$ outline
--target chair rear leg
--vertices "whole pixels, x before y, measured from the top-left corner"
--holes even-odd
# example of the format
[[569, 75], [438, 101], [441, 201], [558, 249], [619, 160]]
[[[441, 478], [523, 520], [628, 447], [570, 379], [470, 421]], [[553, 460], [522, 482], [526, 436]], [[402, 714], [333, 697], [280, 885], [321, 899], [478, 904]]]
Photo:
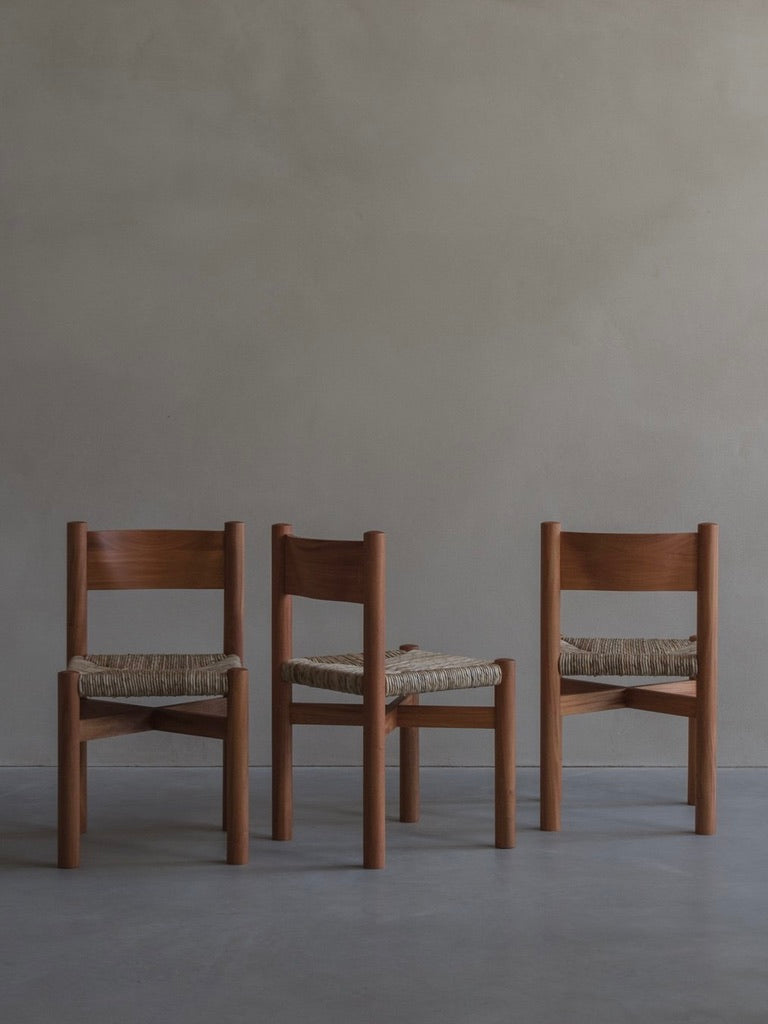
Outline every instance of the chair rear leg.
[[248, 860], [248, 674], [246, 669], [230, 669], [229, 674], [226, 756], [228, 773], [227, 784], [227, 863], [232, 864], [246, 864]]
[[75, 672], [61, 672], [58, 677], [58, 745], [59, 749], [58, 782], [58, 867], [63, 868], [78, 868], [80, 860], [80, 791], [81, 779], [80, 756], [81, 746], [79, 737], [80, 721], [80, 699], [78, 691], [79, 674]]
[[497, 848], [510, 848], [515, 846], [516, 788], [515, 717], [515, 661], [508, 659], [498, 659], [497, 664], [501, 667], [502, 680], [494, 689], [495, 717], [494, 739], [495, 753], [495, 844]]
[[79, 784], [80, 786], [79, 809], [80, 834], [84, 834], [87, 830], [87, 742], [80, 742]]
[[[420, 816], [420, 797], [419, 774], [420, 761], [419, 748], [419, 729], [415, 727], [401, 727], [399, 731], [400, 745], [400, 768], [399, 772], [400, 788], [400, 821], [412, 823], [418, 821]], [[407, 697], [403, 702], [404, 704], [419, 705], [419, 694], [414, 694]]]

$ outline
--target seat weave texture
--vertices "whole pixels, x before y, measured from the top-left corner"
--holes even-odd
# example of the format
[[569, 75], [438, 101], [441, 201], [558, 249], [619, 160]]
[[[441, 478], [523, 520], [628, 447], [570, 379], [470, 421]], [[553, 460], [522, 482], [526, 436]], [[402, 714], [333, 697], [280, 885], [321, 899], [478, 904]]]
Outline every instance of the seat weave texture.
[[241, 661], [236, 655], [212, 654], [90, 654], [86, 657], [71, 658], [67, 669], [80, 672], [79, 691], [81, 696], [93, 697], [215, 696], [228, 694], [227, 669], [241, 667]]
[[[386, 697], [498, 685], [501, 680], [501, 669], [496, 663], [467, 657], [441, 654], [418, 649], [413, 651], [388, 650], [385, 654]], [[294, 658], [282, 665], [282, 676], [285, 681], [355, 695], [363, 695], [363, 653]]]
[[680, 676], [696, 678], [698, 670], [696, 641], [688, 639], [602, 638], [583, 638], [561, 637], [559, 669], [562, 676], [580, 675], [597, 676]]

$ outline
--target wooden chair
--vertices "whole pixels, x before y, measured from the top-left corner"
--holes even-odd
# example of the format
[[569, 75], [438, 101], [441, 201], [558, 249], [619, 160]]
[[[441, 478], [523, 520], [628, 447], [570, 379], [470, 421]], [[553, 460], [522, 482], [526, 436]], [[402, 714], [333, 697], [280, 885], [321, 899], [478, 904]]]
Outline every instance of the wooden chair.
[[[295, 537], [289, 524], [273, 525], [272, 690], [273, 724], [273, 839], [286, 841], [292, 837], [292, 726], [302, 724], [360, 726], [363, 730], [363, 859], [365, 868], [383, 868], [385, 863], [385, 738], [394, 728], [400, 728], [400, 821], [415, 822], [419, 817], [419, 727], [487, 728], [495, 731], [495, 846], [508, 849], [515, 843], [514, 660], [503, 659], [493, 662], [433, 654], [406, 644], [398, 650], [385, 649], [385, 534], [367, 531], [362, 541], [319, 540]], [[357, 654], [293, 659], [292, 652], [292, 596], [361, 604], [363, 608], [363, 653]], [[495, 698], [493, 707], [445, 706], [420, 706], [419, 697], [424, 692], [493, 685]], [[363, 703], [311, 703], [292, 700], [293, 683], [360, 696]]]
[[[227, 522], [224, 531], [157, 530], [88, 531], [86, 522], [68, 523], [67, 608], [67, 670], [59, 673], [59, 742], [58, 863], [61, 868], [77, 868], [80, 857], [80, 833], [86, 831], [87, 811], [86, 769], [88, 741], [152, 729], [222, 739], [224, 752], [223, 815], [227, 838], [227, 862], [244, 865], [248, 857], [248, 674], [243, 665], [243, 523]], [[90, 589], [223, 589], [224, 601], [223, 654], [183, 655], [87, 654], [87, 596]], [[194, 701], [157, 707], [114, 698], [199, 697]]]
[[[708, 835], [716, 832], [717, 583], [718, 527], [713, 523], [700, 524], [696, 533], [653, 534], [564, 533], [557, 522], [542, 523], [541, 576], [541, 829], [555, 831], [561, 827], [562, 716], [627, 707], [688, 718], [688, 804], [695, 804], [695, 832]], [[619, 639], [562, 637], [560, 619], [562, 590], [643, 591], [688, 591], [696, 593], [696, 635], [687, 639]], [[686, 677], [680, 681], [627, 686], [577, 678], [583, 676]]]

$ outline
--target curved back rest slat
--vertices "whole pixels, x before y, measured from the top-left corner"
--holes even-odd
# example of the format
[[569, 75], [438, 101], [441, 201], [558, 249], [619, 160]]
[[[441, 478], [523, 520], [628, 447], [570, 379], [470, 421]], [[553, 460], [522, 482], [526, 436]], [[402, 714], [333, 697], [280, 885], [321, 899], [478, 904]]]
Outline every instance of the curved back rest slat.
[[362, 541], [320, 540], [293, 536], [290, 524], [274, 524], [272, 530], [272, 628], [273, 706], [277, 707], [286, 697], [281, 675], [281, 664], [292, 657], [292, 597], [298, 596], [327, 601], [357, 603], [363, 605], [363, 634], [365, 697], [368, 702], [383, 702], [385, 682], [384, 673], [386, 607], [385, 588], [385, 535], [377, 531], [366, 532]]
[[283, 587], [287, 594], [323, 600], [357, 603], [365, 603], [365, 551], [363, 541], [348, 541], [320, 540], [287, 536], [284, 540], [284, 572]]
[[88, 532], [87, 555], [87, 586], [89, 590], [137, 589], [223, 589], [225, 577], [224, 534], [220, 531], [166, 530], [118, 530], [110, 531]]
[[696, 591], [698, 586], [698, 537], [695, 533], [646, 534], [616, 534], [560, 532], [560, 590], [644, 591]]

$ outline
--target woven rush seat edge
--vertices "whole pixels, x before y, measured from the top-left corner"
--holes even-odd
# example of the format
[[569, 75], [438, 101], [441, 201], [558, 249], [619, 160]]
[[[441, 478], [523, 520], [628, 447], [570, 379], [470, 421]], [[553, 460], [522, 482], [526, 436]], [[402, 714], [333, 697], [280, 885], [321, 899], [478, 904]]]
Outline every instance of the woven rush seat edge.
[[562, 637], [560, 646], [559, 669], [563, 676], [581, 675], [596, 676], [683, 676], [695, 678], [698, 671], [697, 646], [695, 640], [670, 638], [584, 638]]
[[238, 655], [206, 654], [93, 654], [71, 658], [67, 669], [80, 672], [79, 695], [88, 697], [223, 696], [228, 692], [227, 670], [243, 667]]
[[[440, 654], [419, 649], [405, 652], [398, 649], [385, 651], [386, 697], [498, 685], [501, 680], [501, 668], [493, 662], [461, 656]], [[361, 696], [363, 692], [363, 654], [347, 654], [295, 658], [282, 664], [282, 676], [285, 682]]]

